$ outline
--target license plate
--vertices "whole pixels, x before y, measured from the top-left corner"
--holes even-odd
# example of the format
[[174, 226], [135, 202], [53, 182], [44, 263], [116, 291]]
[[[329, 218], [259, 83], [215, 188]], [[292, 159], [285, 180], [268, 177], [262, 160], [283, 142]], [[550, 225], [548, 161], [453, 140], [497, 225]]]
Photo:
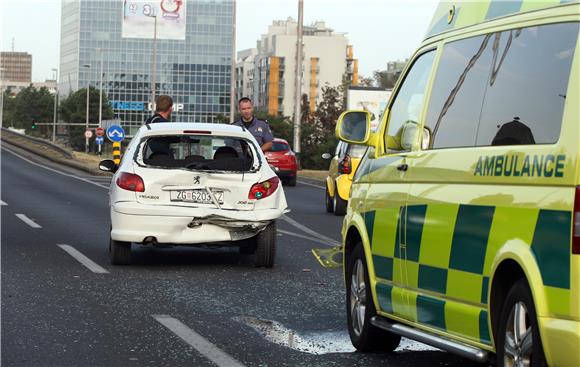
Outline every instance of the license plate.
[[[176, 201], [196, 203], [207, 204], [214, 204], [213, 200], [210, 194], [205, 190], [178, 190], [174, 191], [171, 191], [171, 201]], [[223, 204], [224, 192], [222, 191], [213, 191], [214, 196], [219, 204]]]

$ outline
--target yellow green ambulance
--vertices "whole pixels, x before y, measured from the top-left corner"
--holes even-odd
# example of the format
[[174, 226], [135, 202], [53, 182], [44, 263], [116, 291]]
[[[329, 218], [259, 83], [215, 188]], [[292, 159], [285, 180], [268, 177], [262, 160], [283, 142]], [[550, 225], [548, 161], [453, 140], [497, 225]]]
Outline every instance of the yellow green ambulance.
[[580, 42], [580, 1], [511, 1], [441, 2], [424, 41], [413, 55], [395, 87], [378, 130], [370, 132], [368, 111], [346, 111], [337, 123], [337, 136], [344, 142], [369, 146], [354, 177], [342, 231], [348, 326], [353, 345], [360, 351], [396, 349], [402, 335], [480, 361], [496, 361], [499, 366], [580, 366]]

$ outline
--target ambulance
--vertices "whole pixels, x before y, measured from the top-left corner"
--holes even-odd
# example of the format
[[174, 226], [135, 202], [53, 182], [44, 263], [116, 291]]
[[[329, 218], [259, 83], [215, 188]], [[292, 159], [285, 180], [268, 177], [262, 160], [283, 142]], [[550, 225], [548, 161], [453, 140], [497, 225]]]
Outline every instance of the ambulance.
[[393, 351], [398, 345], [402, 335], [478, 361], [505, 366], [580, 366], [580, 80], [580, 1], [520, 1], [442, 2], [437, 9], [424, 41], [409, 61], [392, 93], [377, 131], [370, 130], [371, 115], [365, 111], [347, 111], [341, 115], [335, 132], [341, 141], [369, 147], [355, 174], [342, 231], [347, 316], [350, 339], [358, 351]]

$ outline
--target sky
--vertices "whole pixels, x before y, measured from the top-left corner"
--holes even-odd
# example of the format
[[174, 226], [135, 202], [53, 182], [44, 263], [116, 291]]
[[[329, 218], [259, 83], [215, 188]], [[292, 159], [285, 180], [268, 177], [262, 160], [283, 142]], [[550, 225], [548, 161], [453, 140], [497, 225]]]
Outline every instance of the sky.
[[[439, 0], [304, 0], [304, 24], [308, 25], [316, 21], [325, 21], [326, 25], [338, 33], [345, 33], [349, 41], [354, 46], [354, 57], [359, 59], [359, 71], [361, 75], [371, 77], [374, 70], [385, 70], [387, 62], [409, 57], [423, 39]], [[0, 0], [0, 50], [11, 51], [14, 39], [14, 51], [27, 52], [33, 55], [32, 77], [34, 82], [53, 78], [54, 73], [50, 70], [59, 66], [60, 19], [61, 0]], [[298, 19], [298, 0], [237, 0], [237, 34], [236, 47], [238, 51], [256, 46], [256, 42], [274, 20], [285, 20], [290, 17]]]

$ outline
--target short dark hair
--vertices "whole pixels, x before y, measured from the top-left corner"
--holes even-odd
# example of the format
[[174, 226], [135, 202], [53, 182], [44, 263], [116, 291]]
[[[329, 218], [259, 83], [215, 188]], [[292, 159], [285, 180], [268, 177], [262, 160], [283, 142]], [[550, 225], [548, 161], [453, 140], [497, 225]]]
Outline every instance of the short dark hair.
[[241, 98], [240, 98], [238, 102], [238, 106], [243, 102], [248, 102], [253, 104], [252, 100], [248, 97], [243, 97]]
[[173, 105], [173, 101], [171, 97], [167, 95], [160, 95], [156, 100], [156, 109], [155, 107], [156, 112], [167, 112]]

